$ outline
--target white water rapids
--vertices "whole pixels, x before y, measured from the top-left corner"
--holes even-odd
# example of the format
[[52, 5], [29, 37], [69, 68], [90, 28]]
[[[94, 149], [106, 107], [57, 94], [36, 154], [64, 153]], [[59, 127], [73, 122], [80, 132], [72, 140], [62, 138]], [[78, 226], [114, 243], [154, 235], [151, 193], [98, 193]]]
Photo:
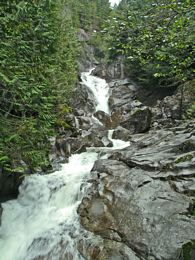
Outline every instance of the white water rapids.
[[[69, 164], [63, 164], [61, 170], [47, 175], [33, 175], [25, 178], [20, 188], [20, 193], [17, 199], [2, 204], [3, 209], [2, 222], [0, 229], [0, 260], [18, 260], [47, 259], [52, 260], [67, 259], [68, 251], [72, 254], [74, 260], [83, 259], [78, 252], [76, 248], [76, 239], [74, 239], [79, 233], [79, 219], [77, 213], [77, 209], [82, 199], [81, 186], [88, 177], [95, 161], [98, 157], [98, 152], [89, 151], [81, 154], [72, 155], [69, 160]], [[108, 84], [104, 80], [90, 75], [91, 71], [82, 74], [83, 83], [92, 91], [95, 99], [96, 109], [109, 113], [108, 99], [109, 97], [109, 89]], [[109, 131], [109, 138], [113, 141], [114, 147], [119, 149], [128, 146], [130, 143], [111, 139], [113, 131]], [[62, 254], [64, 258], [61, 258]]]
[[109, 87], [105, 80], [91, 75], [91, 72], [94, 70], [92, 69], [88, 72], [82, 73], [82, 80], [83, 84], [87, 86], [92, 91], [94, 99], [96, 111], [100, 110], [105, 112], [105, 113], [109, 114], [109, 107], [108, 103], [109, 95]]

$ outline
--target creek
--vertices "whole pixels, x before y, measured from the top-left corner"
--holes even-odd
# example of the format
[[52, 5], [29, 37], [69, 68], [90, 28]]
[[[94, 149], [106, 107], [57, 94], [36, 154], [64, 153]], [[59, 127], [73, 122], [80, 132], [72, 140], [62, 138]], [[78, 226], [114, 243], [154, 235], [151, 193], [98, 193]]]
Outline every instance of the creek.
[[[78, 252], [75, 237], [79, 234], [80, 226], [79, 218], [77, 213], [77, 209], [83, 197], [84, 189], [81, 188], [88, 178], [91, 170], [98, 157], [98, 153], [90, 148], [87, 152], [72, 155], [69, 159], [69, 163], [61, 165], [61, 170], [50, 174], [42, 175], [35, 174], [25, 178], [19, 190], [19, 195], [17, 199], [2, 204], [3, 211], [2, 218], [2, 223], [0, 229], [0, 259], [7, 260], [49, 259], [54, 260], [60, 259], [63, 254], [65, 256], [61, 259], [67, 259], [69, 255], [72, 255], [74, 260], [83, 259]], [[93, 94], [94, 102], [96, 109], [109, 113], [109, 107], [108, 103], [109, 93], [109, 87], [105, 80], [95, 77], [91, 75], [92, 69], [88, 72], [82, 73], [82, 81], [85, 86], [90, 89]], [[126, 142], [119, 140], [113, 140], [112, 137], [113, 130], [110, 130], [108, 137], [113, 143], [113, 147], [108, 149], [120, 149], [128, 146], [130, 142]], [[103, 146], [100, 150], [104, 150]]]

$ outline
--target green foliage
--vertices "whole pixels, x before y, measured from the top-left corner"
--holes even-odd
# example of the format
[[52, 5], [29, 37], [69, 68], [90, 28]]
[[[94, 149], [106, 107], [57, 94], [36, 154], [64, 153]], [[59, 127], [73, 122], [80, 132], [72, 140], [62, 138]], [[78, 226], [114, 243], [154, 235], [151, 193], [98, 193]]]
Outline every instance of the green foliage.
[[61, 116], [59, 108], [59, 104], [67, 102], [70, 96], [72, 88], [77, 78], [77, 74], [76, 59], [78, 51], [78, 46], [76, 38], [76, 30], [71, 19], [66, 17], [63, 11], [66, 1], [57, 1], [39, 0], [33, 1], [15, 0], [17, 1], [8, 0], [0, 3], [1, 30], [0, 55], [0, 118], [0, 165], [9, 170], [15, 169], [22, 164], [22, 160], [33, 172], [37, 166], [44, 168], [48, 165], [48, 158], [49, 146], [48, 137], [54, 134], [55, 121]]
[[195, 154], [195, 153], [189, 153], [176, 159], [175, 162], [176, 164], [188, 161], [190, 161], [194, 158]]
[[195, 248], [195, 241], [192, 241], [187, 243], [183, 246], [182, 251], [182, 256], [184, 260], [194, 260], [192, 259], [193, 255], [192, 257], [192, 252]]
[[90, 32], [99, 27], [102, 21], [102, 17], [108, 15], [110, 9], [108, 0], [35, 0], [31, 1], [25, 0], [8, 0], [0, 2], [0, 22], [1, 26], [0, 31], [0, 61], [0, 163], [0, 167], [8, 171], [22, 171], [28, 168], [32, 172], [36, 171], [37, 167], [41, 167], [44, 170], [49, 164], [48, 156], [50, 147], [49, 141], [49, 137], [53, 135], [58, 128], [70, 128], [65, 119], [65, 114], [70, 111], [68, 104], [73, 88], [77, 80], [77, 57], [79, 52], [83, 48], [78, 43], [76, 34], [79, 28], [85, 29], [86, 31]]
[[176, 0], [148, 1], [150, 0], [138, 1], [134, 1], [122, 0], [118, 9], [113, 12], [108, 21], [105, 27], [104, 32], [105, 37], [110, 44], [110, 57], [113, 58], [119, 55], [123, 55], [126, 59], [126, 62], [131, 76], [135, 78], [144, 86], [180, 86], [187, 82], [189, 83], [193, 80], [194, 64], [194, 57], [195, 13], [193, 1], [189, 0], [184, 0], [180, 1]]
[[110, 11], [110, 7], [109, 0], [66, 0], [66, 16], [72, 17], [71, 18], [75, 27], [84, 29], [86, 31], [93, 31], [94, 29], [98, 29], [102, 22], [109, 13]]

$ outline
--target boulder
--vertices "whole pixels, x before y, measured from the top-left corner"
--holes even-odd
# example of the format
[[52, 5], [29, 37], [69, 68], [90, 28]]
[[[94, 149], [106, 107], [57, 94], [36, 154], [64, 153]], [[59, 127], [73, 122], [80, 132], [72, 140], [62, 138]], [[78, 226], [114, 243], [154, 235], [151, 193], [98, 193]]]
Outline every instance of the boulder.
[[109, 114], [108, 114], [103, 111], [98, 111], [93, 114], [95, 118], [96, 117], [106, 128], [110, 129], [108, 128], [111, 128], [112, 124], [112, 120]]
[[52, 154], [57, 156], [57, 158], [56, 159], [54, 155], [54, 165], [59, 161], [61, 157], [64, 158], [65, 162], [67, 162], [67, 158], [72, 154], [84, 152], [86, 151], [86, 147], [111, 147], [113, 146], [112, 142], [108, 139], [108, 131], [100, 126], [99, 128], [93, 128], [93, 127], [88, 130], [86, 130], [82, 131], [82, 135], [75, 137], [67, 137], [63, 135], [61, 136], [57, 136], [55, 141], [54, 150]]
[[56, 149], [56, 154], [59, 156], [64, 156], [62, 157], [68, 158], [71, 154], [76, 153], [80, 153], [86, 151], [86, 146], [82, 139], [80, 138], [75, 138], [71, 137], [65, 138], [62, 136], [58, 136], [57, 138], [56, 136], [56, 141], [55, 145]]
[[83, 134], [83, 139], [85, 144], [89, 147], [112, 147], [112, 143], [108, 138], [108, 131], [103, 128], [104, 129], [99, 128], [99, 132], [98, 129], [91, 128], [90, 130], [84, 133]]
[[100, 237], [98, 237], [98, 241], [97, 242], [97, 238], [94, 238], [84, 231], [83, 233], [81, 233], [82, 237], [80, 236], [78, 240], [78, 250], [83, 258], [85, 259], [92, 260], [96, 259], [97, 260], [122, 260], [126, 259], [135, 260], [139, 260], [139, 259], [133, 251], [126, 245], [120, 242], [114, 241], [115, 240], [104, 239]]
[[132, 134], [139, 133], [143, 133], [149, 130], [150, 128], [152, 115], [150, 110], [149, 107], [143, 106], [145, 107], [142, 107], [134, 109], [129, 113], [123, 113], [123, 118], [121, 123], [120, 121], [120, 125], [125, 128], [129, 130]]
[[95, 108], [93, 100], [94, 99], [93, 94], [90, 89], [83, 84], [79, 83], [78, 82], [77, 86], [74, 91], [72, 96], [71, 103], [73, 108], [74, 106], [74, 109], [81, 110], [82, 110], [86, 113], [85, 114], [94, 112], [95, 110]]
[[17, 198], [19, 191], [19, 187], [21, 184], [23, 180], [24, 172], [22, 173], [16, 172], [10, 173], [4, 172], [1, 168], [0, 171], [0, 203], [4, 202], [8, 200]]
[[112, 88], [111, 94], [109, 98], [109, 104], [111, 111], [115, 111], [119, 109], [124, 108], [125, 105], [125, 110], [131, 109], [131, 103], [135, 98], [135, 92], [132, 87], [132, 85], [114, 85], [116, 86]]
[[156, 105], [151, 108], [152, 112], [152, 120], [154, 127], [157, 122], [158, 126], [159, 127], [172, 127], [180, 124], [179, 120], [181, 120], [186, 115], [186, 111], [189, 105], [191, 97], [190, 96], [187, 92], [185, 93], [184, 94], [182, 102], [181, 101], [181, 93], [177, 92], [176, 94], [170, 96], [166, 96], [164, 99], [160, 100], [157, 101]]
[[123, 57], [121, 56], [117, 58], [116, 61], [115, 61], [110, 64], [106, 64], [102, 63], [97, 66], [96, 67], [92, 73], [92, 75], [97, 76], [101, 78], [103, 78], [107, 80], [108, 82], [113, 80], [114, 79], [123, 79], [125, 78], [124, 65]]
[[81, 237], [77, 248], [86, 259], [106, 259], [126, 259], [158, 260], [183, 259], [181, 256], [188, 250], [189, 259], [193, 259], [194, 255], [195, 229], [195, 219], [192, 215], [195, 209], [194, 203], [192, 197], [194, 189], [195, 155], [195, 137], [193, 127], [189, 128], [185, 126], [168, 130], [152, 131], [146, 134], [137, 134], [132, 136], [132, 145], [120, 151], [115, 151], [109, 159], [102, 159], [96, 161], [85, 189], [85, 195], [78, 209], [78, 213], [80, 217], [80, 221], [87, 234]]
[[112, 137], [114, 139], [119, 139], [125, 141], [129, 141], [131, 138], [131, 132], [128, 130], [120, 126], [118, 126], [114, 131]]
[[78, 124], [80, 129], [85, 130], [86, 130], [90, 129], [92, 125], [92, 121], [90, 117], [88, 116], [77, 116]]

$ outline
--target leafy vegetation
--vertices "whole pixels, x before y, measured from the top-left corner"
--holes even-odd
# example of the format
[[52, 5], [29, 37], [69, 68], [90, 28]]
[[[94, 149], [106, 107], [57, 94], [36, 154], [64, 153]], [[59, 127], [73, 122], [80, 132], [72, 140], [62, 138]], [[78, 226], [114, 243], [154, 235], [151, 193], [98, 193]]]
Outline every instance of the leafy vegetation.
[[65, 103], [76, 80], [76, 66], [77, 44], [75, 34], [75, 28], [71, 25], [72, 21], [65, 16], [61, 9], [63, 2], [43, 0], [35, 1], [24, 1], [20, 0], [14, 1], [10, 1], [1, 2], [1, 39], [0, 46], [1, 50], [0, 55], [1, 62], [0, 69], [0, 90], [1, 94], [0, 103], [0, 129], [1, 133], [0, 142], [0, 161], [8, 170], [24, 167], [28, 167], [32, 172], [38, 165], [44, 168], [48, 163], [47, 157], [49, 149], [49, 144], [48, 139], [54, 132], [54, 127], [60, 112], [60, 104]]
[[[50, 136], [54, 135], [59, 126], [68, 127], [65, 121], [65, 115], [69, 110], [68, 103], [73, 87], [77, 80], [77, 57], [82, 48], [82, 43], [78, 43], [76, 35], [79, 28], [83, 29], [91, 35], [90, 44], [94, 45], [98, 56], [103, 58], [108, 47], [110, 61], [121, 55], [124, 56], [129, 76], [136, 80], [144, 86], [163, 86], [187, 88], [194, 94], [195, 90], [193, 77], [194, 67], [194, 18], [195, 10], [192, 0], [164, 0], [160, 1], [138, 0], [122, 0], [119, 6], [111, 12], [108, 0], [58, 0], [54, 1], [44, 0], [29, 1], [25, 0], [10, 0], [0, 3], [0, 19], [1, 23], [0, 34], [1, 38], [0, 47], [0, 133], [0, 165], [8, 170], [26, 168], [33, 172], [39, 165], [43, 170], [49, 165], [48, 156], [50, 145], [48, 140]], [[99, 27], [104, 27], [103, 32], [106, 45], [103, 41], [99, 31]], [[189, 109], [188, 114], [194, 115], [194, 102]], [[105, 17], [109, 18], [104, 25]]]
[[125, 58], [130, 77], [135, 79], [144, 86], [177, 87], [190, 88], [195, 89], [193, 78], [193, 74], [195, 70], [194, 56], [195, 16], [195, 10], [193, 0], [164, 0], [160, 1], [138, 0], [122, 0], [118, 8], [114, 10], [107, 23], [103, 32], [108, 43], [109, 43], [110, 57], [112, 59], [121, 54]]
[[49, 164], [48, 157], [50, 146], [49, 141], [49, 137], [55, 134], [59, 126], [67, 127], [65, 120], [65, 115], [69, 110], [68, 102], [73, 88], [77, 80], [77, 57], [81, 47], [78, 42], [76, 36], [78, 28], [82, 28], [88, 31], [93, 31], [101, 22], [101, 18], [107, 11], [105, 5], [109, 6], [108, 0], [57, 0], [53, 1], [47, 0], [38, 0], [34, 1], [20, 0], [9, 0], [0, 2], [0, 20], [1, 24], [0, 33], [1, 40], [0, 45], [0, 130], [0, 167], [8, 171], [22, 171], [27, 168], [33, 173], [39, 166], [43, 170], [47, 168]]

